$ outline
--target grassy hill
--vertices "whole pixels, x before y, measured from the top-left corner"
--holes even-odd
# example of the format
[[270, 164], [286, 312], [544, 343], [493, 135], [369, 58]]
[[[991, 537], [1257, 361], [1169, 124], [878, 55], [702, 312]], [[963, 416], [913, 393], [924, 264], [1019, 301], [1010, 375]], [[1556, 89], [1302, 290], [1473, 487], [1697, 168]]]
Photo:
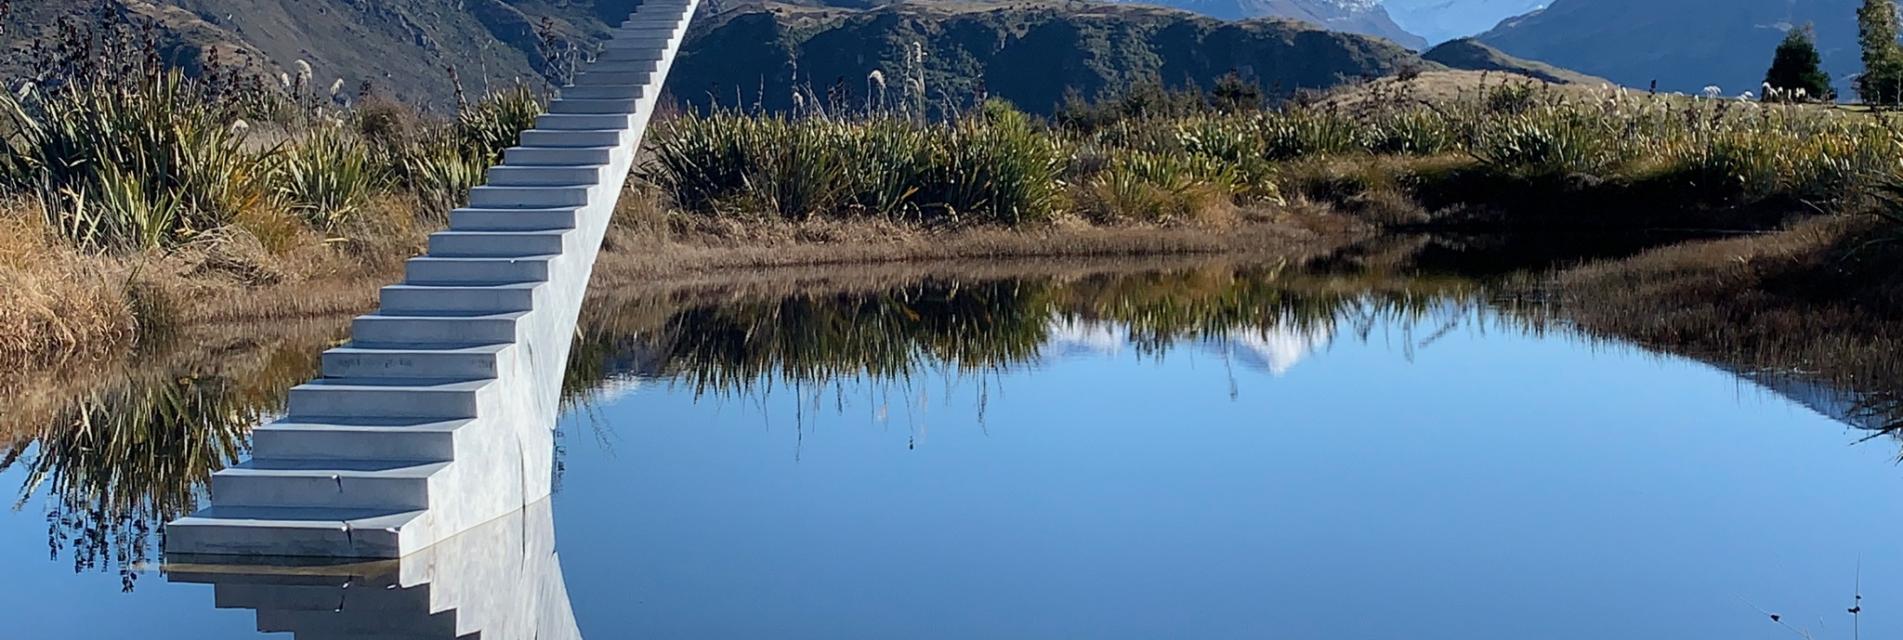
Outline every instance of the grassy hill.
[[1461, 38], [1442, 43], [1423, 53], [1425, 59], [1457, 70], [1509, 72], [1557, 84], [1595, 84], [1608, 83], [1605, 79], [1590, 76], [1537, 61], [1525, 60], [1509, 55], [1472, 38]]

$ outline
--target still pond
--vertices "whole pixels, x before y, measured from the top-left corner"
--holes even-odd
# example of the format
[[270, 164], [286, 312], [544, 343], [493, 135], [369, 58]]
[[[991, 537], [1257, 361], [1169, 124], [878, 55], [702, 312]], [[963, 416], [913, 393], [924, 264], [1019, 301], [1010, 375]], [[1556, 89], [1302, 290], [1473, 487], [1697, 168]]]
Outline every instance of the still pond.
[[[1903, 522], [1899, 445], [1860, 396], [1797, 378], [1744, 372], [1584, 336], [1520, 303], [1454, 279], [1378, 280], [1259, 267], [1215, 266], [1167, 271], [954, 278], [642, 296], [591, 306], [572, 362], [555, 497], [509, 527], [551, 536], [559, 563], [543, 568], [573, 620], [533, 623], [591, 638], [1661, 638], [1895, 637], [1903, 631], [1903, 551], [1889, 527]], [[260, 365], [224, 371], [140, 371], [44, 413], [51, 426], [6, 447], [0, 486], [17, 502], [0, 516], [1, 638], [204, 638], [303, 637], [468, 637], [470, 620], [514, 613], [448, 609], [443, 594], [489, 590], [477, 572], [460, 585], [430, 585], [438, 600], [356, 597], [381, 565], [341, 578], [312, 573], [300, 603], [237, 578], [167, 564], [159, 552], [158, 526], [202, 498], [204, 474], [242, 454], [247, 427], [276, 410], [283, 388], [309, 376], [323, 336], [245, 357]], [[303, 623], [270, 607], [305, 608], [346, 622]], [[458, 553], [486, 554], [480, 539]]]

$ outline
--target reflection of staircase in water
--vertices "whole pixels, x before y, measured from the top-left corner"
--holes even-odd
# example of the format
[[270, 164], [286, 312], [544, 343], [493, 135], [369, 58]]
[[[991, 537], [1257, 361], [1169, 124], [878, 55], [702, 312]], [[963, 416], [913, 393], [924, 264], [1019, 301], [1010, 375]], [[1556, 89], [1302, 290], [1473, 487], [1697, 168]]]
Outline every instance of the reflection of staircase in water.
[[481, 525], [400, 560], [343, 563], [288, 560], [275, 561], [249, 557], [179, 555], [167, 557], [165, 569], [169, 582], [213, 584], [217, 608], [255, 610], [259, 632], [291, 633], [300, 640], [351, 639], [374, 640], [389, 639], [576, 640], [580, 638], [557, 557], [549, 503], [545, 500], [504, 518]]
[[324, 353], [322, 378], [291, 390], [286, 417], [255, 430], [251, 460], [213, 475], [210, 507], [166, 525], [165, 552], [282, 556], [401, 557], [550, 495], [552, 436], [567, 358], [592, 267], [645, 127], [698, 0], [648, 0], [641, 4], [521, 141], [470, 195], [470, 206], [450, 213], [450, 229], [430, 236], [429, 254], [409, 261], [405, 282], [383, 289], [379, 311], [355, 320], [351, 344]]

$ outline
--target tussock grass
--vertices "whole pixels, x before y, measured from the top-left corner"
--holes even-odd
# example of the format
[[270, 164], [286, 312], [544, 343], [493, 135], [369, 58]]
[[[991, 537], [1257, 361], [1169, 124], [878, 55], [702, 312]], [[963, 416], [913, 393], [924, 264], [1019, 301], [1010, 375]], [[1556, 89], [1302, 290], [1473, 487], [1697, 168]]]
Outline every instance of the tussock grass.
[[[483, 172], [543, 110], [538, 92], [518, 87], [482, 96], [448, 119], [375, 98], [353, 109], [347, 97], [313, 91], [306, 64], [296, 82], [269, 83], [239, 70], [209, 65], [193, 76], [159, 66], [138, 26], [108, 11], [96, 25], [68, 28], [61, 39], [36, 47], [38, 76], [0, 86], [0, 274], [0, 358], [46, 359], [128, 347], [134, 339], [191, 314], [237, 315], [247, 310], [270, 317], [361, 305], [362, 294], [338, 295], [316, 281], [384, 280], [483, 178]], [[313, 295], [303, 297], [243, 295], [269, 286], [294, 286]]]

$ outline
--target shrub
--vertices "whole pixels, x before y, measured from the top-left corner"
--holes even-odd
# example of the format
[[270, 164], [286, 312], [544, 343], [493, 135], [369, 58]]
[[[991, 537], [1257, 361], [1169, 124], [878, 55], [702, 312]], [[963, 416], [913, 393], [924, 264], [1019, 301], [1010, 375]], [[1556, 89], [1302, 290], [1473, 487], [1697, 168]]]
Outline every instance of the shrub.
[[363, 139], [354, 133], [335, 126], [322, 126], [286, 146], [274, 172], [273, 186], [289, 207], [301, 215], [314, 227], [325, 229], [335, 228], [359, 210], [384, 184], [385, 178], [372, 159], [372, 155]]
[[491, 93], [474, 103], [461, 108], [456, 119], [456, 131], [464, 156], [481, 160], [485, 165], [494, 164], [501, 159], [503, 151], [517, 144], [523, 131], [534, 127], [536, 120], [543, 112], [543, 103], [536, 91], [524, 85]]
[[155, 247], [177, 241], [229, 221], [236, 212], [261, 205], [268, 194], [263, 183], [265, 155], [245, 151], [237, 114], [206, 95], [209, 88], [174, 71], [135, 74], [124, 78], [84, 77], [44, 91], [0, 92], [0, 106], [11, 134], [0, 150], [0, 184], [13, 191], [35, 194], [48, 204], [49, 225], [81, 246], [93, 248]]

